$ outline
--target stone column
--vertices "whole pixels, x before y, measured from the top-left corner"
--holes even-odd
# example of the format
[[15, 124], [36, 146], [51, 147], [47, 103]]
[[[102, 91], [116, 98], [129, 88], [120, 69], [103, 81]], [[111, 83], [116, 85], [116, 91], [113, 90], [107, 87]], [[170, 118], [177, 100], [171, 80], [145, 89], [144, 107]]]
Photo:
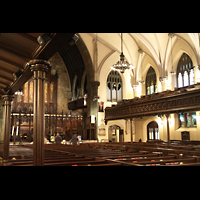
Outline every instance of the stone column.
[[131, 129], [131, 143], [133, 143], [133, 129], [132, 125], [133, 119], [132, 117], [130, 121]]
[[171, 90], [174, 91], [176, 86], [175, 84], [176, 80], [176, 75], [174, 74], [172, 75], [171, 76]]
[[3, 95], [3, 98], [5, 102], [4, 107], [5, 105], [5, 111], [4, 128], [4, 134], [3, 151], [3, 158], [4, 160], [8, 160], [9, 158], [9, 144], [10, 140], [11, 124], [11, 103], [14, 97], [12, 96], [14, 95]]
[[167, 135], [168, 147], [170, 144], [170, 138], [169, 125], [169, 118], [170, 114], [165, 114], [167, 121]]
[[92, 115], [95, 115], [96, 119], [96, 135], [93, 137], [96, 139], [98, 139], [98, 100], [94, 100], [94, 98], [98, 96], [98, 88], [100, 84], [100, 82], [98, 81], [94, 81], [90, 83], [90, 87], [88, 92], [87, 105], [88, 109], [89, 107], [88, 112], [88, 117]]
[[36, 166], [40, 166], [44, 165], [44, 144], [45, 124], [45, 120], [44, 116], [45, 112], [45, 99], [44, 97], [45, 93], [45, 89], [44, 85], [46, 77], [46, 72], [49, 70], [50, 66], [50, 62], [45, 60], [39, 59], [33, 59], [26, 64], [29, 65], [31, 70], [34, 74], [34, 107], [33, 128], [33, 165]]

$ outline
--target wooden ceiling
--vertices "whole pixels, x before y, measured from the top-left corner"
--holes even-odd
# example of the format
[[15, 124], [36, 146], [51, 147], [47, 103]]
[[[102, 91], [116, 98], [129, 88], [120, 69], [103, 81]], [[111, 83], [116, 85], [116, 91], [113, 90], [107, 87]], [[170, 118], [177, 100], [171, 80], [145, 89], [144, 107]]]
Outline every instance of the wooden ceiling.
[[70, 45], [67, 43], [61, 47], [58, 52], [64, 62], [66, 67], [69, 74], [70, 79], [71, 83], [71, 86], [73, 86], [73, 82], [75, 74], [77, 76], [78, 84], [79, 89], [81, 87], [81, 83], [82, 77], [85, 67], [85, 65], [79, 50], [76, 44], [74, 45]]
[[[32, 59], [38, 58], [43, 59], [49, 60], [66, 42], [68, 42], [75, 33], [51, 33], [51, 40], [43, 47], [38, 45], [37, 38], [44, 33], [1, 33], [0, 36], [0, 96], [7, 94], [12, 94], [22, 86], [32, 75], [29, 69], [26, 69], [26, 63]], [[19, 78], [15, 80], [13, 73], [17, 72], [20, 68], [23, 70], [23, 74]], [[7, 87], [9, 88], [7, 92], [3, 92], [2, 88], [3, 89]]]
[[4, 94], [2, 90], [4, 88], [8, 86], [13, 82], [14, 82], [14, 78], [13, 73], [17, 72], [20, 69], [24, 69], [25, 65], [32, 57], [31, 55], [37, 47], [38, 45], [37, 41], [37, 37], [43, 33], [1, 33], [0, 38], [0, 94]]

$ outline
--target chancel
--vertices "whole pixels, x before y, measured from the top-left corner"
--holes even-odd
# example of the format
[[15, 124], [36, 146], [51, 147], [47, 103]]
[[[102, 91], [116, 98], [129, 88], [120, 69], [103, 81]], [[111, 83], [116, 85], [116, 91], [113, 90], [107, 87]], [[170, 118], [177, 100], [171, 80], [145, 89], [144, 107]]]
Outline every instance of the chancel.
[[[200, 166], [200, 45], [200, 33], [195, 33], [0, 33], [0, 166], [169, 166]], [[56, 144], [55, 138], [58, 133], [62, 139], [61, 144]], [[76, 146], [69, 142], [73, 139], [78, 141]]]

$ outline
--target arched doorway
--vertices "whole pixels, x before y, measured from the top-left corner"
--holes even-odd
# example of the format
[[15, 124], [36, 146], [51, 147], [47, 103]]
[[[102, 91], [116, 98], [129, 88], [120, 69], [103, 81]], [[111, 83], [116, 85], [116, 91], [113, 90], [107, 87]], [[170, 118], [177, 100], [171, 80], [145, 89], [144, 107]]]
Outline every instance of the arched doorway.
[[108, 131], [108, 136], [109, 142], [123, 142], [124, 140], [124, 136], [123, 132], [124, 134], [123, 128], [122, 130], [119, 126], [115, 125], [111, 125], [113, 126], [109, 126]]
[[159, 140], [159, 130], [158, 125], [156, 121], [154, 121], [150, 122], [147, 126], [147, 139], [150, 140]]

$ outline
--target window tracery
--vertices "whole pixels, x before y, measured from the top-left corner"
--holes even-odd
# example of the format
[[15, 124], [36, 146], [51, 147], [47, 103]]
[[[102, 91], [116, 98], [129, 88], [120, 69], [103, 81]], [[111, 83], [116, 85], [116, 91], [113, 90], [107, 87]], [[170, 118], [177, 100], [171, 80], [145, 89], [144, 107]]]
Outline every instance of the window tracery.
[[149, 95], [155, 93], [157, 93], [157, 82], [156, 73], [152, 66], [151, 66], [148, 71], [147, 73], [146, 80], [146, 94]]
[[186, 86], [193, 85], [194, 83], [194, 69], [192, 61], [190, 57], [185, 53], [183, 53], [179, 61], [177, 68], [177, 86], [178, 88]]
[[110, 102], [117, 102], [122, 101], [123, 97], [122, 92], [122, 80], [120, 74], [116, 71], [112, 70], [109, 74], [107, 80], [107, 101]]

